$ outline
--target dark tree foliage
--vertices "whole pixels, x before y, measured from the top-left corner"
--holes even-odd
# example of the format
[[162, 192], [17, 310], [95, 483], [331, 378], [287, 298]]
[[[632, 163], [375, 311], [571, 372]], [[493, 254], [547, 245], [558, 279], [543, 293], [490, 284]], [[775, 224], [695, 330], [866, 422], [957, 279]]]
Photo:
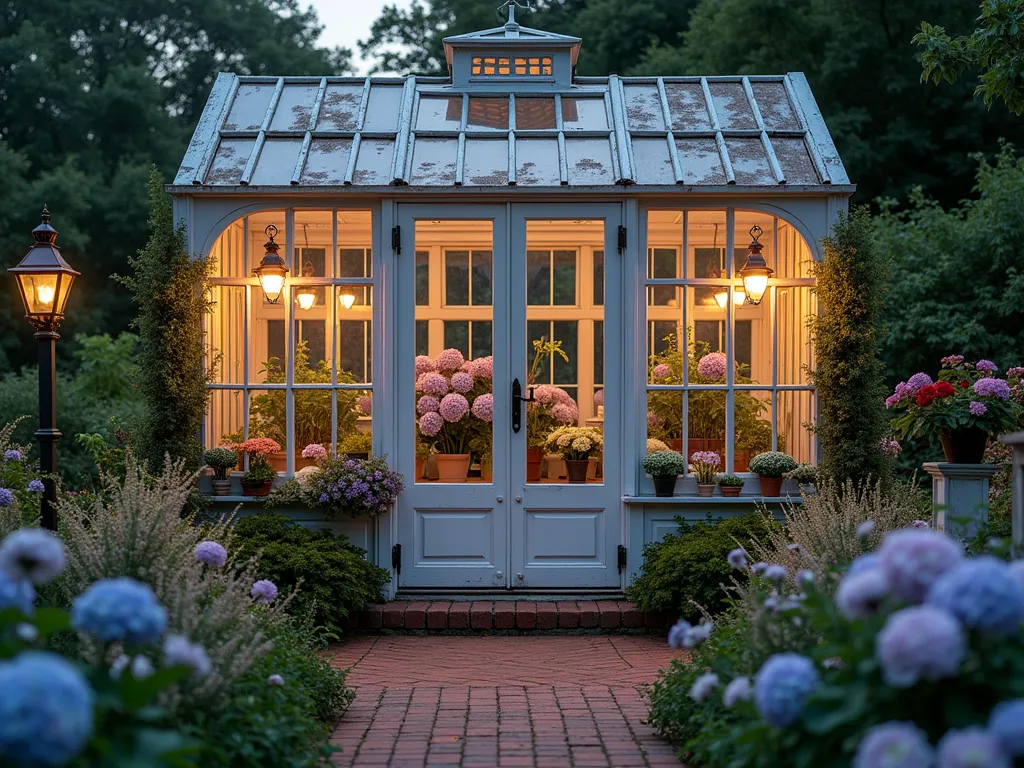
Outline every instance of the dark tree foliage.
[[[299, 0], [204, 0], [200, 2], [169, 2], [165, 0], [91, 0], [87, 1], [23, 0], [0, 4], [0, 229], [0, 267], [13, 266], [26, 253], [44, 201], [50, 206], [65, 256], [82, 274], [71, 297], [65, 337], [70, 340], [76, 332], [118, 334], [131, 316], [130, 297], [107, 278], [146, 242], [148, 213], [146, 183], [153, 164], [167, 177], [176, 170], [218, 70], [246, 74], [335, 74], [348, 69], [349, 51], [316, 48], [320, 29], [316, 15]], [[33, 360], [32, 338], [21, 320], [12, 280], [0, 279], [0, 373], [15, 370]], [[63, 367], [72, 361], [73, 343], [59, 344]]]
[[886, 393], [885, 367], [880, 354], [885, 293], [889, 271], [888, 258], [876, 241], [871, 215], [865, 207], [839, 218], [830, 235], [823, 239], [824, 258], [814, 267], [819, 313], [809, 321], [815, 345], [815, 369], [809, 373], [818, 393], [819, 413], [815, 427], [822, 455], [818, 468], [821, 476], [839, 483], [885, 479], [890, 468], [879, 444], [888, 432], [888, 422], [883, 404]]
[[199, 469], [201, 448], [198, 436], [207, 404], [210, 373], [204, 367], [203, 317], [212, 307], [206, 290], [211, 264], [210, 259], [194, 259], [186, 252], [184, 228], [173, 225], [171, 198], [164, 192], [161, 175], [154, 169], [149, 180], [151, 236], [147, 245], [128, 261], [134, 274], [116, 279], [128, 289], [139, 310], [135, 325], [140, 338], [138, 388], [145, 406], [145, 412], [138, 422], [133, 440], [137, 456], [154, 471], [162, 466], [166, 455], [185, 460], [190, 468]]

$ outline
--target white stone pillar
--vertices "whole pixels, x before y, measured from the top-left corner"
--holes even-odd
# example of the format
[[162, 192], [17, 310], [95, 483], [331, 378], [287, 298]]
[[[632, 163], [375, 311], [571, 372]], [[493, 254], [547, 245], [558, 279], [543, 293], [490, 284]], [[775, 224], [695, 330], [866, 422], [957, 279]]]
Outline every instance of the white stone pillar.
[[932, 462], [923, 464], [925, 470], [932, 478], [934, 527], [965, 541], [971, 540], [988, 520], [988, 509], [989, 479], [999, 472], [999, 466], [990, 464], [959, 464], [939, 462]]
[[1013, 546], [1016, 556], [1024, 555], [1024, 431], [1002, 436], [999, 440], [1013, 448], [1012, 465], [1012, 538]]

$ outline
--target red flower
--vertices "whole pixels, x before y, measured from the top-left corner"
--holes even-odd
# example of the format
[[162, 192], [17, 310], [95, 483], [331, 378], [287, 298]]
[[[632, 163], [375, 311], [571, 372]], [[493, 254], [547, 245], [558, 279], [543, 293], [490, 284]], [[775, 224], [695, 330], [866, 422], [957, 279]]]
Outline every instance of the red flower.
[[963, 380], [958, 383], [961, 388], [965, 388], [969, 387], [969, 383], [967, 380]]
[[919, 390], [916, 397], [917, 404], [922, 407], [926, 407], [930, 405], [936, 397], [937, 393], [935, 385], [926, 385]]
[[948, 397], [954, 395], [955, 391], [953, 386], [947, 381], [939, 381], [934, 385], [937, 397]]

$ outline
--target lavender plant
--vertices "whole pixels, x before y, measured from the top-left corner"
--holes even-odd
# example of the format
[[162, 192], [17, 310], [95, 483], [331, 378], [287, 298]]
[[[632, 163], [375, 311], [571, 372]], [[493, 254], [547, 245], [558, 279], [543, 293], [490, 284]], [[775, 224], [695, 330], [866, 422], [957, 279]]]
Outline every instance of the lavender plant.
[[300, 502], [311, 508], [324, 510], [328, 516], [347, 515], [352, 517], [377, 516], [386, 512], [404, 489], [404, 477], [388, 466], [386, 456], [360, 460], [341, 457], [322, 460], [317, 466], [307, 468], [298, 476], [271, 492], [267, 503], [268, 507], [283, 506]]
[[43, 476], [39, 473], [37, 464], [29, 458], [29, 453], [26, 447], [13, 443], [11, 438], [19, 423], [28, 417], [22, 417], [0, 428], [0, 537], [25, 525], [39, 525], [40, 495], [44, 491]]

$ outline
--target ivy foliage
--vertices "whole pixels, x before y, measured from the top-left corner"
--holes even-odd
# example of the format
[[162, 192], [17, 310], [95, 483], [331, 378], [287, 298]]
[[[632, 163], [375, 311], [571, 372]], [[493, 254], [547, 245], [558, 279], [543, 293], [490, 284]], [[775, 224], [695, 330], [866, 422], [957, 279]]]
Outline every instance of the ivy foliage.
[[850, 215], [841, 214], [830, 235], [823, 239], [824, 257], [814, 268], [819, 311], [809, 322], [815, 345], [815, 369], [809, 372], [818, 392], [819, 414], [815, 427], [821, 451], [820, 476], [841, 484], [849, 480], [858, 483], [874, 478], [884, 480], [890, 469], [880, 446], [889, 429], [883, 402], [886, 395], [885, 366], [880, 355], [885, 294], [889, 271], [889, 260], [876, 240], [871, 216], [866, 208], [855, 208]]
[[137, 385], [146, 409], [137, 425], [134, 441], [137, 457], [154, 469], [162, 466], [166, 455], [185, 460], [189, 468], [199, 469], [202, 449], [198, 436], [208, 399], [207, 385], [212, 377], [204, 362], [203, 316], [213, 309], [206, 289], [212, 265], [210, 259], [194, 259], [187, 254], [184, 227], [173, 225], [171, 198], [165, 193], [159, 172], [154, 168], [149, 178], [150, 216], [150, 239], [146, 246], [128, 260], [134, 274], [114, 277], [130, 291], [139, 313], [134, 323], [139, 335], [140, 347], [137, 359], [139, 368]]

